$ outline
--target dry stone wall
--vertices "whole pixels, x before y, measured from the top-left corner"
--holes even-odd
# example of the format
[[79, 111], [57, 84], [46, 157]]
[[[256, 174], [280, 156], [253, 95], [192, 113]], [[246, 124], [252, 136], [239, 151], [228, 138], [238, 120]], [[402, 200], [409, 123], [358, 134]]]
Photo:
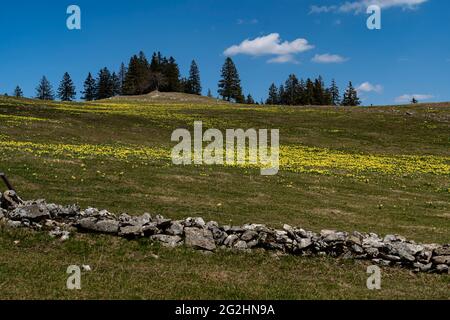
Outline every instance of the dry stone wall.
[[285, 225], [281, 231], [259, 224], [248, 224], [241, 226], [220, 225], [215, 221], [206, 222], [201, 218], [189, 218], [182, 220], [172, 220], [159, 215], [153, 216], [147, 213], [140, 216], [131, 216], [127, 214], [116, 215], [104, 210], [93, 208], [82, 210], [76, 205], [64, 206], [47, 203], [43, 200], [31, 201], [23, 201], [12, 191], [6, 191], [0, 198], [0, 221], [10, 227], [21, 227], [48, 232], [51, 236], [67, 240], [72, 232], [96, 232], [131, 239], [145, 237], [169, 247], [185, 246], [210, 252], [227, 248], [244, 252], [259, 248], [288, 254], [304, 256], [325, 255], [334, 257], [370, 260], [384, 266], [397, 266], [411, 269], [417, 272], [449, 273], [450, 257], [450, 244], [443, 245], [435, 244], [419, 244], [398, 235], [388, 235], [381, 237], [374, 233], [364, 233], [356, 232], [350, 233], [331, 230], [323, 230], [319, 233]]

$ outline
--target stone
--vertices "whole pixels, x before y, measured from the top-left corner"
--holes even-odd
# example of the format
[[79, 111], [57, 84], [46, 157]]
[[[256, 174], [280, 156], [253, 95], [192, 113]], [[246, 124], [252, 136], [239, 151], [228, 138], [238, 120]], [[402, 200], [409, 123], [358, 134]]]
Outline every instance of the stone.
[[426, 264], [419, 263], [415, 263], [414, 262], [413, 267], [419, 269], [420, 272], [427, 272], [431, 270], [433, 265], [432, 263]]
[[195, 218], [194, 217], [193, 225], [194, 227], [203, 228], [207, 225], [206, 224], [203, 218], [199, 217]]
[[392, 243], [387, 246], [391, 249], [392, 253], [396, 254], [402, 258], [403, 259], [409, 261], [414, 261], [416, 260], [415, 256], [424, 250], [423, 246], [410, 243], [402, 242], [395, 242], [397, 243]]
[[182, 223], [178, 221], [173, 221], [168, 229], [166, 229], [166, 233], [167, 233], [170, 235], [176, 236], [180, 236], [183, 235], [184, 231], [184, 227]]
[[247, 243], [247, 248], [250, 249], [255, 248], [259, 244], [258, 240], [253, 240], [248, 242]]
[[169, 227], [170, 227], [172, 221], [170, 220], [172, 219], [167, 219], [160, 215], [158, 215], [151, 221], [155, 223], [156, 223], [157, 228], [161, 229], [165, 229]]
[[297, 229], [293, 232], [299, 237], [304, 238], [311, 238], [312, 234], [311, 236], [309, 232], [308, 232], [303, 229]]
[[386, 254], [382, 253], [380, 255], [381, 259], [382, 258], [389, 261], [397, 262], [401, 261], [401, 258], [399, 256]]
[[[325, 242], [347, 241], [346, 240], [347, 238], [347, 234], [343, 232], [331, 232], [324, 236], [323, 237]], [[322, 233], [321, 234], [322, 236]]]
[[208, 221], [210, 222], [206, 223], [206, 227], [209, 229], [215, 228], [219, 228], [219, 224], [215, 221]]
[[170, 247], [174, 247], [178, 246], [182, 244], [182, 238], [178, 236], [163, 235], [161, 234], [159, 235], [154, 235], [150, 237], [151, 240], [160, 242], [165, 246]]
[[439, 265], [436, 266], [436, 271], [439, 273], [449, 273], [449, 267], [447, 265], [443, 264]]
[[434, 250], [434, 254], [438, 256], [449, 256], [450, 254], [450, 246], [441, 246], [443, 247], [435, 248]]
[[405, 242], [406, 240], [407, 239], [403, 237], [398, 235], [387, 235], [385, 236], [383, 241], [386, 242]]
[[21, 221], [8, 220], [7, 222], [7, 226], [13, 228], [21, 228], [23, 226]]
[[402, 259], [410, 262], [414, 262], [416, 260], [415, 257], [405, 250], [403, 249], [397, 249], [396, 252], [399, 256]]
[[245, 231], [244, 228], [243, 228], [239, 226], [232, 226], [229, 231], [229, 232], [234, 233], [243, 233]]
[[366, 248], [365, 251], [369, 256], [373, 257], [377, 257], [379, 254], [379, 250], [376, 248]]
[[373, 262], [380, 265], [381, 266], [389, 266], [391, 263], [392, 262], [387, 260], [381, 259], [372, 259]]
[[231, 234], [233, 235], [230, 235], [225, 239], [223, 243], [224, 245], [229, 247], [233, 246], [236, 241], [238, 241], [239, 237], [237, 235]]
[[362, 241], [360, 237], [354, 234], [353, 234], [348, 237], [348, 241], [360, 247], [362, 246]]
[[0, 202], [1, 208], [8, 210], [12, 210], [16, 208], [20, 205], [23, 204], [23, 200], [19, 197], [15, 191], [11, 190], [6, 190], [1, 196]]
[[126, 214], [122, 214], [119, 218], [119, 220], [121, 223], [121, 225], [125, 225], [138, 226], [142, 227], [152, 222], [152, 218], [150, 214], [149, 213], [145, 213], [141, 216], [136, 216], [132, 217]]
[[450, 263], [450, 256], [436, 256], [432, 258], [433, 263], [438, 265], [442, 264], [446, 264], [449, 265]]
[[14, 220], [29, 219], [27, 220], [37, 221], [46, 219], [50, 217], [49, 212], [46, 207], [47, 206], [36, 204], [30, 204], [32, 205], [28, 205], [21, 207], [19, 207], [10, 212], [9, 217], [10, 218]]
[[92, 217], [88, 218], [84, 218], [78, 221], [78, 227], [84, 230], [92, 231], [100, 233], [111, 234], [117, 234], [119, 230], [119, 222], [115, 220], [98, 220], [95, 218]]
[[233, 247], [238, 250], [246, 250], [248, 247], [246, 242], [241, 240], [235, 243]]
[[358, 254], [363, 254], [364, 252], [363, 248], [359, 245], [357, 244], [353, 244], [351, 247], [351, 248], [353, 251], [354, 252]]
[[248, 230], [244, 232], [241, 237], [241, 240], [246, 241], [248, 241], [247, 242], [252, 240], [258, 236], [258, 233], [256, 231], [250, 230]]
[[193, 227], [188, 227], [184, 229], [185, 233], [185, 244], [190, 247], [193, 247], [198, 249], [212, 251], [216, 249], [215, 241], [212, 234], [210, 230], [205, 229], [201, 229]]
[[139, 225], [132, 225], [128, 226], [121, 226], [119, 230], [118, 235], [122, 237], [131, 238], [142, 236], [144, 236], [143, 227]]
[[154, 235], [160, 233], [160, 231], [156, 225], [156, 223], [152, 223], [154, 222], [147, 224], [142, 227], [142, 231], [144, 235], [145, 236], [149, 236]]
[[300, 239], [298, 242], [297, 248], [301, 250], [305, 249], [311, 246], [312, 244], [312, 240], [308, 238], [304, 238], [306, 239]]
[[362, 241], [362, 246], [364, 247], [368, 247], [377, 248], [377, 249], [385, 247], [385, 243], [382, 242], [381, 239], [372, 237], [367, 237], [369, 238], [364, 238]]
[[82, 265], [82, 270], [86, 272], [88, 272], [92, 271], [92, 268], [88, 265]]

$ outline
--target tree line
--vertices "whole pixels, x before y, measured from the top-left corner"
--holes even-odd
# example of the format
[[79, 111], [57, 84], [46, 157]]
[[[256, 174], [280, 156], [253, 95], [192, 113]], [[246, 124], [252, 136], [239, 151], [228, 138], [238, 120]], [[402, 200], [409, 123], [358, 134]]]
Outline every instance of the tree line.
[[[117, 72], [111, 72], [107, 67], [101, 68], [95, 78], [90, 71], [84, 81], [81, 99], [89, 101], [105, 99], [120, 95], [126, 96], [146, 94], [156, 90], [163, 92], [181, 92], [190, 94], [201, 95], [202, 89], [199, 67], [194, 59], [191, 63], [188, 78], [181, 76], [179, 67], [176, 61], [172, 56], [166, 57], [159, 52], [154, 52], [149, 62], [143, 51], [131, 57], [127, 66], [123, 62]], [[322, 78], [302, 80], [291, 74], [285, 82], [278, 87], [274, 83], [270, 86], [267, 99], [260, 104], [279, 105], [329, 105], [358, 106], [360, 102], [357, 91], [350, 82], [342, 98], [335, 80], [332, 80], [330, 87], [326, 87]], [[236, 66], [231, 58], [227, 57], [221, 69], [221, 78], [218, 83], [218, 95], [225, 101], [250, 104], [258, 104], [250, 94], [244, 95], [239, 74]], [[36, 89], [36, 98], [43, 100], [54, 100], [56, 96], [62, 101], [73, 101], [77, 95], [76, 88], [69, 74], [65, 72], [55, 94], [52, 85], [46, 77], [42, 77]], [[18, 85], [12, 94], [16, 97], [24, 97], [21, 89]], [[213, 93], [209, 89], [207, 96], [213, 98]]]
[[[198, 95], [201, 95], [202, 90], [199, 67], [194, 59], [191, 64], [188, 78], [181, 77], [178, 64], [174, 58], [162, 56], [160, 52], [153, 54], [150, 63], [147, 59], [144, 53], [141, 52], [137, 55], [133, 55], [130, 60], [127, 67], [123, 62], [117, 72], [112, 72], [106, 67], [100, 69], [95, 78], [90, 71], [84, 81], [81, 99], [89, 101], [105, 99], [120, 95], [126, 96], [147, 94], [155, 90], [163, 92], [180, 92]], [[52, 85], [44, 75], [36, 88], [36, 98], [42, 100], [54, 100], [56, 96], [62, 101], [73, 101], [76, 97], [76, 88], [68, 72], [65, 72], [55, 95]], [[13, 94], [16, 97], [23, 97], [23, 93], [18, 85]]]
[[312, 105], [357, 106], [361, 104], [357, 91], [350, 81], [349, 84], [342, 97], [341, 98], [340, 92], [335, 80], [333, 79], [329, 87], [326, 86], [321, 76], [313, 80], [309, 78], [306, 81], [302, 79], [299, 80], [296, 75], [291, 74], [285, 82], [278, 87], [274, 83], [270, 86], [267, 99], [265, 104], [274, 105]]

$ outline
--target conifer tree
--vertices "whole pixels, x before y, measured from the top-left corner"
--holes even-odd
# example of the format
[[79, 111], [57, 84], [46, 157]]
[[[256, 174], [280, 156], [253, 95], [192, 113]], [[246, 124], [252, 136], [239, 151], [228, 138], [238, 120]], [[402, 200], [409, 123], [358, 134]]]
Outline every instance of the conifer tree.
[[178, 65], [173, 57], [169, 57], [169, 59], [167, 59], [163, 58], [163, 64], [162, 71], [163, 69], [163, 74], [165, 77], [165, 82], [166, 82], [162, 89], [163, 91], [170, 92], [179, 92], [180, 90], [180, 74]]
[[54, 96], [52, 87], [50, 83], [45, 76], [43, 76], [37, 88], [36, 89], [36, 98], [42, 100], [54, 100]]
[[361, 102], [358, 96], [357, 91], [353, 86], [351, 81], [350, 81], [346, 91], [345, 91], [342, 102], [341, 104], [344, 106], [359, 106]]
[[251, 94], [248, 94], [245, 102], [247, 104], [252, 105], [256, 104], [254, 99], [253, 98]]
[[130, 58], [130, 60], [128, 66], [128, 70], [126, 74], [123, 86], [123, 90], [122, 94], [127, 95], [133, 95], [137, 94], [139, 85], [138, 83], [139, 81], [139, 62], [138, 57], [135, 55]]
[[239, 74], [235, 65], [232, 59], [228, 57], [225, 62], [222, 68], [221, 73], [221, 79], [218, 84], [219, 88], [218, 92], [222, 99], [228, 101], [234, 101], [238, 103], [242, 103], [244, 99], [242, 93], [242, 89]]
[[340, 100], [340, 94], [339, 89], [336, 83], [335, 79], [332, 79], [331, 85], [329, 89], [330, 99], [331, 104], [335, 106], [336, 106], [340, 105], [341, 101]]
[[323, 105], [327, 104], [327, 103], [325, 95], [325, 90], [323, 81], [321, 76], [318, 77], [320, 78], [315, 79], [314, 83], [313, 94], [313, 99], [312, 104], [315, 105]]
[[116, 96], [121, 95], [121, 83], [120, 78], [114, 71], [113, 74], [111, 76], [112, 96]]
[[313, 82], [309, 77], [306, 81], [305, 87], [304, 100], [304, 104], [307, 105], [313, 105], [314, 103], [314, 84]]
[[269, 89], [268, 100], [267, 98], [266, 104], [272, 105], [276, 105], [279, 104], [278, 90], [275, 84], [273, 82]]
[[84, 91], [80, 92], [84, 95], [80, 98], [86, 101], [92, 101], [96, 99], [96, 82], [91, 73], [89, 72], [87, 77], [84, 83]]
[[202, 88], [201, 85], [200, 74], [198, 66], [195, 60], [193, 60], [190, 67], [189, 77], [187, 81], [188, 91], [187, 93], [199, 95], [201, 95]]
[[71, 101], [75, 98], [76, 94], [76, 89], [70, 76], [67, 72], [65, 72], [59, 86], [58, 91], [58, 98], [62, 101]]
[[281, 105], [286, 105], [286, 97], [284, 85], [280, 85], [278, 92], [278, 103]]
[[17, 85], [14, 91], [13, 96], [17, 98], [21, 98], [23, 97], [23, 93], [22, 89], [18, 86]]
[[211, 90], [212, 89], [208, 89], [207, 97], [212, 98], [213, 98], [213, 96]]
[[124, 85], [127, 73], [127, 68], [126, 68], [124, 63], [122, 62], [120, 67], [118, 75], [120, 84], [120, 93], [118, 94], [122, 95], [123, 93]]
[[299, 81], [295, 74], [290, 74], [284, 86], [286, 100], [286, 104], [289, 105], [295, 105], [297, 100], [298, 100], [299, 85]]
[[96, 93], [96, 100], [105, 99], [112, 97], [114, 92], [112, 77], [110, 71], [106, 67], [102, 69], [101, 69], [98, 75], [96, 87], [97, 88]]

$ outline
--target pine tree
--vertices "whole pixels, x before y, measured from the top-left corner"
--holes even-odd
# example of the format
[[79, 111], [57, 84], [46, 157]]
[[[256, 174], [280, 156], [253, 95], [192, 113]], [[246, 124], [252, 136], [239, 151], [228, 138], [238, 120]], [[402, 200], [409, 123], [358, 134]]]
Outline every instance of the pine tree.
[[359, 106], [361, 102], [358, 96], [357, 91], [353, 86], [351, 81], [350, 81], [346, 91], [345, 91], [342, 102], [342, 106]]
[[325, 96], [325, 90], [323, 81], [321, 76], [314, 81], [313, 96], [313, 100], [312, 104], [315, 105], [323, 105], [327, 104]]
[[150, 65], [143, 51], [140, 51], [139, 54], [137, 62], [136, 86], [137, 92], [134, 93], [138, 95], [139, 95], [147, 93], [151, 91], [149, 87], [149, 81]]
[[286, 97], [284, 85], [280, 85], [278, 92], [278, 103], [281, 105], [286, 105]]
[[218, 92], [222, 99], [228, 101], [234, 101], [238, 103], [242, 103], [244, 99], [242, 93], [242, 89], [239, 74], [236, 67], [234, 63], [230, 57], [228, 57], [225, 62], [222, 68], [221, 73], [221, 79], [218, 84], [219, 88]]
[[121, 83], [120, 78], [114, 71], [112, 75], [111, 76], [111, 80], [110, 78], [112, 89], [112, 96], [116, 96], [121, 95]]
[[339, 89], [335, 81], [335, 79], [332, 79], [331, 85], [329, 89], [330, 99], [331, 104], [335, 106], [337, 106], [341, 104], [340, 94]]
[[23, 97], [23, 93], [22, 89], [18, 86], [17, 85], [14, 91], [13, 96], [17, 98], [21, 98]]
[[65, 72], [59, 86], [58, 91], [58, 98], [62, 101], [71, 101], [75, 98], [76, 94], [76, 89], [70, 76], [67, 72]]
[[211, 90], [212, 89], [208, 89], [207, 97], [212, 98], [213, 98], [213, 96]]
[[101, 69], [98, 75], [96, 87], [97, 88], [96, 93], [96, 100], [105, 99], [112, 97], [114, 92], [112, 81], [112, 77], [110, 71], [106, 67], [102, 69]]
[[120, 67], [118, 77], [119, 77], [120, 87], [120, 93], [118, 94], [122, 95], [123, 93], [124, 85], [127, 73], [127, 68], [126, 68], [124, 63], [122, 62]]
[[295, 74], [290, 74], [284, 86], [286, 100], [286, 104], [289, 105], [295, 105], [298, 100], [299, 94], [299, 81]]
[[130, 58], [130, 59], [128, 67], [128, 70], [126, 74], [123, 86], [123, 90], [122, 94], [127, 95], [136, 95], [138, 90], [138, 82], [139, 74], [138, 76], [139, 70], [139, 64], [138, 57], [135, 55]]
[[187, 81], [187, 84], [188, 88], [187, 93], [199, 95], [201, 95], [202, 88], [201, 85], [200, 74], [199, 69], [197, 64], [194, 59], [191, 64], [189, 75], [189, 77]]
[[256, 104], [254, 99], [253, 98], [251, 94], [248, 94], [245, 102], [247, 104], [252, 105]]
[[312, 80], [308, 78], [306, 81], [305, 87], [304, 100], [304, 104], [307, 105], [313, 105], [314, 103], [314, 84]]
[[278, 90], [275, 84], [273, 82], [269, 89], [268, 100], [267, 98], [266, 104], [272, 105], [276, 105], [279, 104]]
[[305, 98], [306, 88], [306, 84], [304, 80], [302, 78], [299, 82], [298, 89], [298, 100], [296, 104], [299, 105], [305, 105], [306, 103], [305, 104], [306, 99]]
[[96, 82], [91, 73], [89, 72], [87, 77], [84, 83], [84, 91], [80, 92], [84, 95], [80, 98], [86, 101], [92, 101], [96, 99]]
[[162, 72], [161, 64], [162, 62], [162, 56], [160, 52], [157, 53], [155, 52], [152, 57], [150, 65], [150, 71], [153, 72]]
[[54, 100], [54, 96], [52, 87], [50, 83], [45, 76], [43, 76], [37, 88], [36, 89], [36, 94], [37, 92], [36, 98], [42, 100]]
[[162, 89], [162, 91], [171, 92], [179, 92], [180, 90], [180, 74], [178, 65], [173, 57], [169, 57], [169, 59], [167, 59], [163, 58], [163, 64], [162, 71], [163, 69], [163, 74], [165, 77], [166, 82]]

